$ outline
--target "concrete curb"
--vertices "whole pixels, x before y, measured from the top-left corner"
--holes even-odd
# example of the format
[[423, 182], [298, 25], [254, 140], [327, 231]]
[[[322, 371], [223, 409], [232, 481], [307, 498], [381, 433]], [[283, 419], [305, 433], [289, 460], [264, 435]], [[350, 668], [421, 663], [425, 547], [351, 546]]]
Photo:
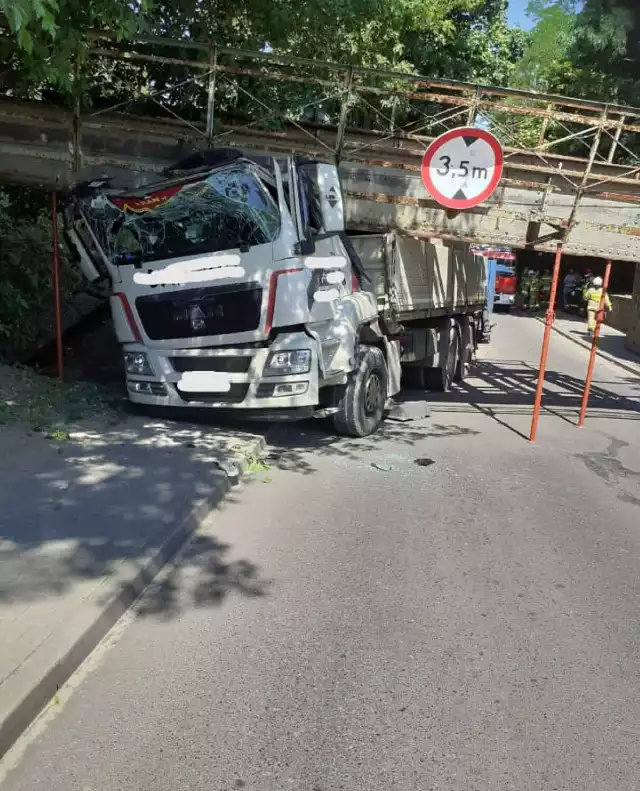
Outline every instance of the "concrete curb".
[[122, 576], [117, 585], [117, 589], [102, 605], [97, 617], [85, 618], [83, 624], [73, 624], [69, 631], [58, 638], [58, 646], [49, 646], [53, 655], [48, 666], [41, 667], [31, 689], [6, 713], [0, 711], [0, 759], [54, 697], [62, 685], [66, 682], [120, 618], [150, 584], [163, 567], [170, 561], [198, 529], [206, 518], [246, 472], [250, 460], [260, 454], [266, 444], [264, 438], [256, 436], [255, 441], [248, 443], [243, 456], [233, 457], [233, 462], [239, 473], [238, 477], [222, 474], [217, 479], [211, 493], [195, 505], [179, 525], [165, 539], [158, 548]]
[[[623, 361], [611, 354], [598, 348], [596, 354], [611, 363], [636, 376], [639, 376], [638, 368], [629, 363]], [[553, 330], [557, 333], [585, 349], [589, 352], [591, 348], [591, 344], [578, 338], [562, 329], [558, 328], [554, 323]], [[544, 317], [536, 317], [536, 320], [543, 324], [545, 323]]]

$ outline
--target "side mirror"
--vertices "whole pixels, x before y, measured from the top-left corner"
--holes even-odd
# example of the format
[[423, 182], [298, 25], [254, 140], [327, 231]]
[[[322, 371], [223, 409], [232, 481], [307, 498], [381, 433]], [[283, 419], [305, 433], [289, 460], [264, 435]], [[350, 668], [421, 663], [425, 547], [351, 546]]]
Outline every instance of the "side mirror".
[[329, 164], [318, 164], [316, 173], [317, 181], [317, 193], [320, 203], [324, 232], [329, 233], [342, 233], [345, 229], [344, 205], [341, 186], [337, 167]]

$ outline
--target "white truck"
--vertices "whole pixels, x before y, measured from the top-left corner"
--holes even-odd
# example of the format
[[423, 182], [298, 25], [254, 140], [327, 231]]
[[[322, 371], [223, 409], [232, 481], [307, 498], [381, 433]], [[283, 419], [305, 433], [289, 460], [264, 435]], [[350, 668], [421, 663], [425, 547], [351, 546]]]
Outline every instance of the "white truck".
[[176, 166], [163, 181], [133, 192], [115, 189], [107, 179], [80, 184], [65, 214], [66, 237], [89, 281], [108, 278], [112, 288], [110, 300], [115, 331], [122, 348], [129, 399], [140, 404], [180, 408], [206, 407], [265, 415], [332, 416], [337, 431], [359, 437], [376, 431], [391, 399], [400, 391], [402, 375], [408, 385], [448, 390], [453, 380], [465, 376], [476, 343], [487, 330], [485, 263], [464, 244], [447, 244], [388, 233], [346, 235], [340, 178], [336, 166], [295, 157], [249, 157], [237, 150], [211, 150]]

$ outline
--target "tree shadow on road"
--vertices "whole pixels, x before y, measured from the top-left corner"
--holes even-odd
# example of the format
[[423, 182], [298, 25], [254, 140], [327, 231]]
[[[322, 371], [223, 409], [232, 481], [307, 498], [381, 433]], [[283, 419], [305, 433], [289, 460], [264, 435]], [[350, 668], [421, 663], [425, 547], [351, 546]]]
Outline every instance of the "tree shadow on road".
[[[475, 410], [487, 415], [505, 428], [523, 438], [528, 436], [509, 422], [512, 417], [531, 417], [539, 372], [535, 366], [522, 360], [491, 361], [485, 360], [476, 363], [472, 370], [472, 376], [460, 383], [449, 394], [431, 394], [428, 400], [434, 414], [447, 415], [448, 419], [456, 412]], [[637, 380], [623, 378], [611, 382], [598, 379], [592, 384], [587, 415], [589, 420], [640, 420], [640, 400], [632, 393], [637, 387]], [[582, 399], [584, 381], [565, 373], [547, 369], [542, 403], [544, 412], [575, 425]], [[408, 398], [417, 396], [409, 393]]]
[[[131, 419], [117, 427], [72, 432], [67, 440], [55, 441], [17, 429], [2, 428], [4, 459], [0, 461], [0, 476], [4, 484], [0, 490], [0, 618], [22, 617], [28, 607], [33, 617], [44, 618], [44, 632], [53, 620], [72, 616], [75, 603], [102, 606], [124, 586], [131, 598], [154, 573], [148, 569], [161, 565], [186, 541], [196, 524], [195, 511], [205, 515], [219, 496], [226, 492], [238, 471], [228, 465], [232, 454], [245, 448], [248, 435], [216, 432], [207, 427]], [[232, 548], [205, 533], [191, 543], [184, 556], [189, 568], [190, 595], [181, 597], [167, 585], [148, 613], [171, 615], [187, 605], [219, 604], [232, 591], [254, 596], [267, 591], [258, 567], [247, 559], [231, 558]], [[137, 581], [130, 591], [132, 577]]]
[[[387, 420], [378, 434], [360, 439], [337, 438], [330, 424], [313, 421], [286, 427], [223, 421], [194, 424], [130, 418], [119, 427], [80, 432], [67, 441], [56, 442], [23, 433], [13, 436], [4, 428], [0, 499], [0, 607], [50, 600], [52, 610], [63, 608], [73, 586], [81, 586], [84, 598], [94, 601], [104, 580], [115, 580], [124, 564], [140, 564], [182, 522], [191, 509], [229, 481], [219, 462], [233, 450], [234, 436], [241, 445], [247, 430], [264, 435], [270, 444], [269, 461], [278, 468], [307, 475], [315, 473], [314, 456], [358, 461], [379, 452], [386, 442], [409, 448], [419, 443], [459, 438], [462, 454], [465, 442], [480, 433], [456, 417], [460, 412], [482, 412], [502, 426], [523, 436], [512, 418], [531, 415], [537, 376], [537, 368], [521, 360], [477, 362], [472, 375], [447, 395], [408, 392], [406, 400], [426, 400], [432, 417], [404, 424]], [[189, 559], [192, 586], [191, 605], [218, 604], [230, 591], [253, 596], [267, 588], [258, 568], [248, 559], [229, 560], [230, 549], [212, 538], [195, 541]], [[640, 420], [640, 405], [634, 379], [612, 382], [597, 380], [592, 387], [588, 421]], [[546, 412], [574, 423], [581, 400], [583, 381], [552, 369], [547, 373], [543, 405]], [[173, 599], [175, 580], [169, 580], [151, 610], [173, 614], [186, 602]]]
[[[280, 470], [295, 472], [307, 475], [317, 471], [312, 461], [313, 456], [322, 456], [337, 459], [357, 461], [379, 452], [385, 441], [390, 441], [401, 447], [410, 447], [423, 440], [456, 437], [473, 437], [481, 432], [452, 423], [436, 422], [428, 417], [414, 422], [401, 422], [386, 420], [376, 434], [363, 438], [353, 439], [336, 436], [330, 421], [307, 421], [293, 427], [272, 427], [267, 433], [269, 449], [267, 460]], [[421, 393], [422, 401], [425, 393]]]

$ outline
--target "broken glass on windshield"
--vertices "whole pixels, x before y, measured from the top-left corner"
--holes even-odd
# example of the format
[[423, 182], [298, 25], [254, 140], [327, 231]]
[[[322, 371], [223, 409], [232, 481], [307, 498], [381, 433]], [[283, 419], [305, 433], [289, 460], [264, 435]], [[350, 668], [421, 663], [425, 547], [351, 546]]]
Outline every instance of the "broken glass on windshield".
[[177, 184], [144, 196], [103, 195], [82, 201], [85, 213], [107, 257], [114, 265], [137, 264], [260, 245], [273, 241], [278, 235], [280, 224], [278, 207], [256, 174], [249, 167], [235, 166], [216, 171], [200, 180]]

